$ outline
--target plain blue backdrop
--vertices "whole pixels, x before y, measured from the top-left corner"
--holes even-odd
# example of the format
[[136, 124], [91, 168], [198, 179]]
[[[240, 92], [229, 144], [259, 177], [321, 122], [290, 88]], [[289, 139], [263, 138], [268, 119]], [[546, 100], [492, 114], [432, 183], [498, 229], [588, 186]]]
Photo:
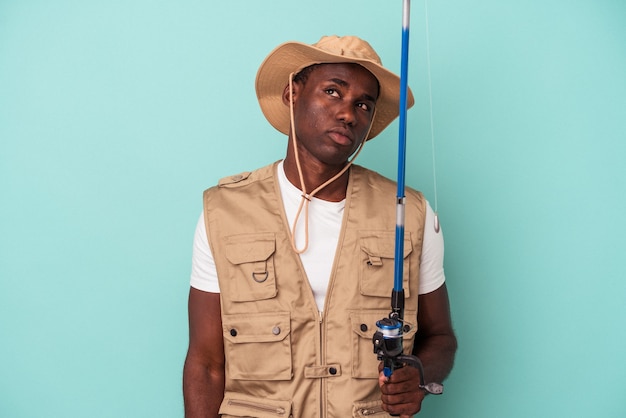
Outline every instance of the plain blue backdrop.
[[[202, 191], [224, 176], [259, 167], [284, 156], [286, 139], [268, 125], [257, 106], [253, 86], [256, 69], [272, 48], [289, 39], [312, 43], [325, 34], [355, 34], [370, 41], [390, 69], [399, 71], [401, 1], [348, 0], [286, 1], [74, 1], [0, 0], [0, 417], [183, 417], [181, 379], [187, 340], [186, 303], [193, 231], [200, 212]], [[430, 1], [428, 5], [432, 91], [432, 126], [427, 63], [427, 37], [424, 0], [412, 1], [410, 81], [417, 103], [409, 112], [407, 184], [424, 191], [431, 203], [437, 204], [446, 240], [446, 272], [460, 349], [444, 396], [427, 400], [421, 417], [626, 417], [623, 394], [626, 389], [626, 306], [623, 262], [626, 242], [626, 5], [622, 0]], [[395, 179], [397, 156], [397, 123], [367, 145], [357, 161]], [[433, 163], [436, 167], [437, 196], [434, 188]]]

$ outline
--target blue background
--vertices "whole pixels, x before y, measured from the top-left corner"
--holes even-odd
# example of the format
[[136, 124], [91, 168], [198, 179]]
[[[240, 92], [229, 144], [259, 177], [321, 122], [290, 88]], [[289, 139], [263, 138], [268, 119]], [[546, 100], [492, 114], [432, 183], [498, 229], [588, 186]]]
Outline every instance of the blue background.
[[[362, 0], [270, 1], [72, 1], [0, 0], [0, 417], [182, 417], [181, 375], [187, 340], [186, 306], [193, 230], [201, 211], [201, 192], [223, 176], [259, 167], [284, 156], [286, 141], [262, 118], [253, 89], [256, 68], [271, 49], [288, 39], [312, 43], [325, 34], [356, 34], [370, 41], [390, 69], [399, 72], [401, 1]], [[626, 246], [626, 25], [626, 4], [621, 0], [429, 1], [432, 112], [439, 212], [446, 238], [446, 272], [460, 349], [443, 397], [427, 399], [422, 417], [625, 417], [626, 290], [623, 263]], [[435, 203], [424, 2], [412, 2], [410, 79], [417, 105], [409, 111], [407, 184], [422, 190]], [[395, 179], [397, 159], [397, 122], [367, 146], [357, 161]]]

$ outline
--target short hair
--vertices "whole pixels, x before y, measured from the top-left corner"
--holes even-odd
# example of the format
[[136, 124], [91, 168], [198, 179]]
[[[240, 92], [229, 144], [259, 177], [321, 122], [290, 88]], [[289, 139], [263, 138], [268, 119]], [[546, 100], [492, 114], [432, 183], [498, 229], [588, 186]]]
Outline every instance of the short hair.
[[309, 76], [315, 69], [321, 65], [322, 64], [313, 64], [304, 68], [294, 75], [293, 79], [293, 83], [298, 82], [304, 85], [307, 81]]

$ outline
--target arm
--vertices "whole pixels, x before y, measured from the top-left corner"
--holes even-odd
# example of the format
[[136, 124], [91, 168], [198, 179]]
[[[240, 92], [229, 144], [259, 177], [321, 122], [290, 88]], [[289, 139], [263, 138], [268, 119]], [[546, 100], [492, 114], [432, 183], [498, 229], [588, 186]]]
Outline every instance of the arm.
[[224, 369], [225, 365], [220, 304], [220, 294], [200, 291], [192, 287], [190, 291], [188, 306], [189, 314], [189, 347], [185, 362], [183, 374], [183, 388], [185, 408], [185, 414], [186, 418], [205, 417], [218, 417], [218, 411], [224, 395]]
[[419, 296], [418, 327], [413, 352], [423, 363], [426, 382], [442, 382], [449, 374], [452, 369], [457, 346], [457, 341], [452, 327], [447, 289], [445, 284], [433, 292]]
[[[420, 295], [418, 302], [418, 321], [419, 327], [416, 337], [413, 352], [423, 363], [426, 382], [436, 382], [441, 383], [451, 371], [457, 346], [456, 338], [452, 328], [447, 289], [445, 283], [441, 287], [430, 293]], [[388, 380], [381, 374], [379, 381], [382, 393], [383, 407], [387, 412], [409, 416], [418, 412], [421, 408], [421, 404], [426, 394], [424, 390], [419, 389], [419, 374], [414, 367], [405, 367], [396, 370]]]

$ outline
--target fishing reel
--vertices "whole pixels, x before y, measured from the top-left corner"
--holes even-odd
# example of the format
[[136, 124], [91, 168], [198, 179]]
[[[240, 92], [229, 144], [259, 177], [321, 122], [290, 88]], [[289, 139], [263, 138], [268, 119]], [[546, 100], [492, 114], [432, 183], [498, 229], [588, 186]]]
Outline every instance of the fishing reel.
[[393, 311], [388, 318], [384, 318], [376, 322], [377, 330], [373, 336], [374, 353], [377, 354], [378, 360], [383, 362], [383, 372], [386, 377], [391, 376], [394, 370], [407, 365], [414, 367], [418, 370], [420, 377], [420, 388], [433, 395], [439, 395], [443, 393], [443, 385], [433, 382], [425, 384], [423, 366], [420, 360], [417, 356], [403, 354], [403, 322]]

